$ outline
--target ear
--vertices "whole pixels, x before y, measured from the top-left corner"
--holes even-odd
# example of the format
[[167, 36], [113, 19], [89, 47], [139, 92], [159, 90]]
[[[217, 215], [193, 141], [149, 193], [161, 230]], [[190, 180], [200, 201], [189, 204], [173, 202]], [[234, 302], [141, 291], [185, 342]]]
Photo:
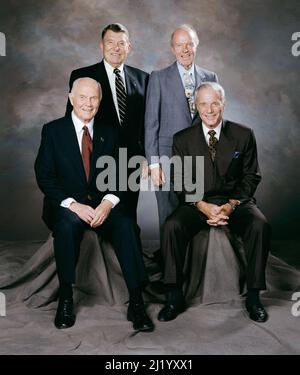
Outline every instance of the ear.
[[176, 57], [176, 53], [174, 48], [172, 44], [171, 46], [171, 50], [172, 54]]
[[99, 47], [103, 54], [103, 40], [101, 39], [99, 43]]
[[70, 101], [73, 107], [73, 94], [71, 93], [70, 92], [68, 96]]

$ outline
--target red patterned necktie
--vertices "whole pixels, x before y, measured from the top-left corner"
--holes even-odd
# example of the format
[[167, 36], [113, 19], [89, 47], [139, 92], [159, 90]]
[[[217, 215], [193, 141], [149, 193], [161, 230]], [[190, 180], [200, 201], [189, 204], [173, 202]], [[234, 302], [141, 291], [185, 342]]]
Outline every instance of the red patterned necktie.
[[88, 127], [86, 125], [83, 127], [82, 146], [82, 158], [86, 176], [87, 180], [88, 180], [90, 172], [90, 159], [93, 147], [93, 143], [91, 137], [89, 133]]

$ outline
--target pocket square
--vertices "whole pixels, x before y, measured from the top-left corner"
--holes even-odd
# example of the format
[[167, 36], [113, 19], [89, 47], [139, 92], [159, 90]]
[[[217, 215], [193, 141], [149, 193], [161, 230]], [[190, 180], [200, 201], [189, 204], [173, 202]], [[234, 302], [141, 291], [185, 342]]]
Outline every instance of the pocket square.
[[239, 158], [241, 154], [239, 151], [235, 151], [233, 157], [235, 159]]

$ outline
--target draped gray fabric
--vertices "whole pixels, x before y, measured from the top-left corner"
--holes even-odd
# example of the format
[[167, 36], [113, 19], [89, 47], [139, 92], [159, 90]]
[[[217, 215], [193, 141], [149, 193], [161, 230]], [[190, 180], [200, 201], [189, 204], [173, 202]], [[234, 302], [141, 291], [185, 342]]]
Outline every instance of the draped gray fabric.
[[[229, 235], [225, 229], [211, 228], [209, 240], [207, 249], [203, 247], [203, 237], [209, 234], [205, 231], [200, 232], [193, 240], [190, 247], [185, 267], [186, 281], [184, 288], [187, 300], [191, 304], [224, 300], [240, 294], [242, 284], [244, 265], [242, 245], [237, 242], [233, 248], [228, 238]], [[85, 297], [92, 299], [99, 304], [118, 305], [124, 304], [128, 299], [127, 291], [114, 250], [109, 243], [98, 238], [95, 232], [86, 230], [81, 246], [79, 262], [77, 268], [77, 281], [75, 287], [75, 297], [77, 301]], [[53, 247], [53, 241], [52, 236], [14, 273], [10, 275], [5, 274], [0, 277], [0, 288], [14, 288], [11, 293], [17, 299], [21, 300], [29, 307], [42, 307], [54, 301], [57, 295], [58, 286]], [[162, 275], [158, 266], [153, 261], [149, 255], [145, 260], [149, 273], [150, 281], [156, 281], [148, 285], [144, 295], [148, 301], [164, 301], [164, 296], [162, 289]]]
[[[53, 250], [53, 242], [51, 237], [31, 255], [30, 243], [19, 248], [15, 243], [0, 243], [0, 286], [7, 299], [7, 317], [0, 318], [0, 342], [6, 345], [0, 345], [0, 353], [5, 354], [25, 353], [30, 354], [156, 354], [291, 354], [300, 353], [300, 328], [296, 318], [291, 313], [291, 293], [300, 289], [300, 272], [274, 256], [270, 255], [267, 267], [268, 291], [262, 294], [263, 301], [270, 315], [269, 321], [261, 325], [255, 323], [249, 319], [244, 309], [243, 297], [239, 294], [243, 291], [245, 260], [241, 244], [237, 239], [231, 238], [226, 229], [213, 228], [208, 232], [200, 232], [193, 240], [189, 249], [189, 260], [184, 267], [187, 277], [184, 287], [188, 305], [188, 310], [171, 323], [159, 323], [156, 318], [160, 305], [164, 300], [160, 270], [149, 254], [144, 257], [151, 281], [146, 289], [145, 294], [149, 313], [157, 327], [153, 334], [133, 334], [131, 325], [126, 319], [127, 292], [115, 254], [110, 244], [99, 239], [93, 231], [86, 231], [82, 242], [80, 257], [77, 269], [77, 280], [74, 297], [77, 314], [77, 321], [74, 327], [66, 331], [68, 335], [54, 328], [53, 321], [57, 303], [55, 300], [58, 287]], [[203, 249], [203, 237], [209, 235], [208, 247]], [[26, 347], [21, 343], [26, 342]]]

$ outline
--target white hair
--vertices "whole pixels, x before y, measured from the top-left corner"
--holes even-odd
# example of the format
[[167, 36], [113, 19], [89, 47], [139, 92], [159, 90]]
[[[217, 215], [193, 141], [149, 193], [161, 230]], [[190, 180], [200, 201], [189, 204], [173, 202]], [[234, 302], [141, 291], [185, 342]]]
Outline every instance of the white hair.
[[71, 91], [72, 94], [74, 94], [74, 92], [77, 88], [78, 84], [83, 81], [86, 80], [90, 81], [90, 82], [95, 84], [98, 87], [100, 96], [101, 96], [102, 92], [100, 83], [94, 79], [89, 77], [82, 77], [77, 79], [73, 82], [73, 83]]
[[198, 86], [195, 92], [196, 102], [197, 100], [198, 94], [200, 91], [201, 90], [209, 87], [213, 89], [216, 93], [217, 92], [221, 100], [222, 104], [226, 103], [225, 102], [225, 91], [224, 89], [219, 83], [215, 82], [208, 82], [210, 81], [202, 83]]
[[181, 29], [186, 31], [192, 34], [192, 38], [196, 46], [199, 44], [199, 39], [196, 31], [194, 27], [188, 24], [183, 24], [179, 26], [178, 26], [171, 35], [171, 47], [173, 44], [173, 38], [176, 31]]

